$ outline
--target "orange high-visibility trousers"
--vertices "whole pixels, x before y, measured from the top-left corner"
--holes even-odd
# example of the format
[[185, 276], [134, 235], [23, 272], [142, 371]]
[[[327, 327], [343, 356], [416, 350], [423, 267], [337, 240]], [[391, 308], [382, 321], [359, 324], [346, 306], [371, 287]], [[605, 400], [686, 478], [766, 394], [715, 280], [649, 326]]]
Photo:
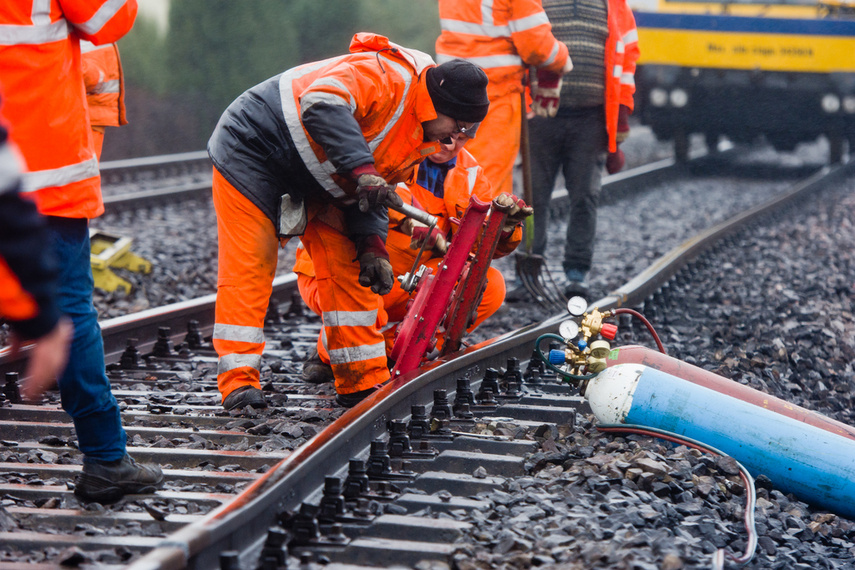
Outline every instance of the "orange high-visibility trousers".
[[521, 100], [519, 92], [511, 92], [491, 100], [488, 114], [477, 130], [477, 137], [468, 141], [466, 148], [476, 159], [492, 186], [495, 197], [504, 192], [513, 195], [513, 166], [520, 149], [521, 123]]
[[329, 359], [334, 375], [337, 394], [346, 394], [366, 390], [389, 379], [384, 337], [379, 331], [388, 322], [381, 297], [358, 283], [359, 269], [354, 243], [342, 232], [343, 222], [341, 211], [331, 206], [326, 206], [311, 220], [301, 240], [314, 265], [316, 288], [309, 296], [317, 302], [313, 308], [323, 319], [322, 341], [319, 345], [319, 352]]
[[[385, 326], [377, 328], [384, 337], [386, 354], [390, 353], [394, 344], [397, 326], [406, 316], [408, 302], [412, 297], [400, 287], [400, 283], [396, 281], [391, 292], [382, 297], [383, 310], [387, 317]], [[490, 267], [487, 274], [487, 279], [484, 293], [477, 308], [475, 321], [468, 327], [467, 332], [471, 333], [485, 320], [497, 311], [504, 301], [506, 290], [504, 278], [498, 269]], [[298, 286], [302, 298], [311, 311], [321, 315], [317, 279], [313, 276], [298, 272]], [[329, 362], [324, 331], [321, 331], [318, 342], [318, 353], [322, 361]], [[434, 258], [424, 263], [436, 274], [441, 258]], [[443, 339], [439, 333], [437, 340], [437, 348], [441, 348]], [[394, 252], [390, 252], [390, 257], [394, 257]]]
[[264, 346], [263, 326], [271, 294], [277, 263], [277, 250], [279, 242], [270, 219], [256, 206], [235, 188], [214, 167], [213, 174], [213, 199], [217, 217], [218, 243], [218, 274], [213, 343], [219, 357], [217, 380], [223, 399], [236, 389], [248, 385], [259, 388], [261, 357]]

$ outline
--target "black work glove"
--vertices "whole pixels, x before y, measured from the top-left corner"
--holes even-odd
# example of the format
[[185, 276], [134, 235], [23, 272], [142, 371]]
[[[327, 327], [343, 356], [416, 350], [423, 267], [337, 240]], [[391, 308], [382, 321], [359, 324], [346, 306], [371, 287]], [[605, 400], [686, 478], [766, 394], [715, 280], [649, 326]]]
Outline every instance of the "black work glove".
[[370, 287], [371, 291], [380, 295], [384, 295], [390, 292], [394, 283], [394, 274], [385, 245], [380, 237], [376, 235], [370, 235], [357, 239], [357, 257], [360, 267], [359, 284], [365, 287]]
[[373, 208], [400, 207], [403, 203], [402, 199], [396, 194], [394, 185], [388, 184], [385, 180], [376, 170], [372, 164], [365, 164], [353, 170], [352, 175], [357, 183], [357, 191], [358, 203], [360, 211], [365, 212]]

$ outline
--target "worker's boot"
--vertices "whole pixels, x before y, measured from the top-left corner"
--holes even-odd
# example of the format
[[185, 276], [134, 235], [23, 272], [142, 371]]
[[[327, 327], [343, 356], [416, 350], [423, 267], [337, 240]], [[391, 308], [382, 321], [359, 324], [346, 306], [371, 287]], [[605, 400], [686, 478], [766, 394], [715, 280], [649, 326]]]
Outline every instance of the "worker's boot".
[[248, 406], [259, 409], [267, 408], [267, 403], [261, 390], [250, 385], [246, 385], [234, 390], [224, 399], [223, 404], [224, 409], [230, 411], [230, 410], [241, 409]]
[[139, 465], [127, 454], [120, 460], [108, 463], [84, 462], [82, 472], [75, 485], [74, 493], [77, 498], [85, 502], [111, 503], [116, 501], [126, 494], [136, 494], [153, 493], [162, 483], [164, 478], [160, 467], [156, 465]]
[[316, 349], [303, 364], [303, 369], [301, 375], [301, 379], [305, 382], [315, 384], [320, 384], [333, 381], [334, 377], [331, 365], [322, 361]]

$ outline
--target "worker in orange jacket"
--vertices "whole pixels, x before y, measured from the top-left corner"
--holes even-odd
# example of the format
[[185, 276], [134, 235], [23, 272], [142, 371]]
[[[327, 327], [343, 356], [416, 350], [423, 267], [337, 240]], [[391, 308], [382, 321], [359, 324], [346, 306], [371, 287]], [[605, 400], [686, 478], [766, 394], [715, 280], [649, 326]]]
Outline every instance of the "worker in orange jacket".
[[97, 46], [87, 41], [81, 41], [83, 73], [95, 151], [99, 161], [102, 153], [105, 127], [117, 127], [127, 124], [126, 112], [124, 100], [124, 77], [117, 43], [113, 43]]
[[45, 222], [32, 202], [20, 197], [20, 165], [18, 153], [10, 141], [4, 124], [0, 121], [0, 318], [9, 322], [13, 333], [11, 345], [14, 354], [22, 343], [33, 344], [24, 377], [22, 397], [28, 400], [54, 382], [64, 367], [73, 331], [70, 321], [61, 315], [56, 300], [57, 267], [50, 248], [49, 236]]
[[337, 402], [351, 407], [389, 377], [383, 339], [374, 327], [381, 295], [390, 292], [394, 279], [385, 244], [388, 223], [387, 206], [401, 203], [392, 185], [410, 178], [417, 163], [439, 150], [439, 140], [456, 137], [482, 119], [487, 112], [486, 75], [476, 66], [458, 61], [437, 67], [428, 55], [396, 45], [380, 35], [361, 33], [353, 37], [349, 54], [292, 68], [244, 92], [223, 114], [207, 146], [214, 165], [213, 193], [218, 222], [219, 254], [218, 290], [213, 341], [219, 356], [218, 383], [225, 409], [266, 406], [258, 379], [264, 342], [263, 326], [277, 261], [276, 247], [297, 235], [313, 260], [318, 278], [319, 302], [336, 382]]
[[137, 0], [5, 0], [0, 3], [0, 80], [6, 95], [4, 113], [9, 122], [11, 136], [24, 157], [28, 171], [23, 174], [22, 193], [34, 201], [40, 213], [46, 216], [53, 252], [59, 264], [58, 299], [60, 311], [70, 317], [75, 328], [67, 366], [58, 381], [63, 409], [72, 417], [84, 466], [75, 487], [75, 495], [83, 501], [111, 502], [128, 493], [151, 492], [164, 481], [160, 467], [136, 464], [128, 455], [119, 409], [106, 375], [103, 346], [97, 312], [92, 304], [93, 281], [90, 263], [89, 220], [103, 213], [99, 168], [94, 149], [85, 98], [80, 46], [81, 37], [97, 45], [116, 41], [131, 29], [137, 13]]
[[[436, 230], [428, 236], [427, 228], [395, 211], [389, 211], [389, 233], [386, 242], [394, 272], [399, 275], [412, 270], [421, 242], [427, 239], [432, 246], [420, 261], [436, 273], [447, 249], [448, 240], [457, 232], [458, 227], [451, 219], [462, 219], [472, 195], [484, 202], [494, 201], [509, 208], [508, 217], [493, 258], [500, 258], [515, 250], [521, 241], [522, 233], [520, 222], [533, 211], [519, 199], [509, 194], [497, 194], [484, 174], [483, 170], [463, 146], [475, 136], [473, 129], [447, 144], [442, 144], [442, 150], [420, 164], [414, 181], [408, 184], [399, 184], [397, 190], [403, 201], [429, 213], [437, 218]], [[385, 338], [387, 355], [391, 352], [399, 324], [404, 320], [411, 296], [396, 282], [391, 291], [382, 297], [382, 308], [378, 311], [376, 326]], [[500, 271], [490, 266], [487, 275], [485, 290], [477, 308], [475, 320], [466, 331], [471, 332], [503, 305], [505, 294], [505, 281]], [[298, 248], [294, 270], [298, 277], [298, 286], [303, 300], [311, 310], [320, 315], [317, 281], [312, 261], [305, 249]], [[322, 383], [333, 379], [329, 356], [322, 333], [316, 349], [304, 364], [302, 379], [311, 383]], [[443, 339], [439, 336], [437, 348], [441, 348]]]
[[522, 110], [521, 96], [526, 68], [530, 66], [559, 73], [573, 69], [567, 46], [556, 39], [551, 32], [551, 26], [539, 0], [497, 0], [488, 3], [481, 0], [439, 0], [439, 11], [441, 34], [436, 42], [437, 61], [441, 63], [456, 58], [475, 63], [485, 70], [489, 79], [490, 110], [479, 129], [479, 135], [467, 148], [483, 167], [494, 188], [499, 192], [513, 193], [513, 166], [520, 149]]

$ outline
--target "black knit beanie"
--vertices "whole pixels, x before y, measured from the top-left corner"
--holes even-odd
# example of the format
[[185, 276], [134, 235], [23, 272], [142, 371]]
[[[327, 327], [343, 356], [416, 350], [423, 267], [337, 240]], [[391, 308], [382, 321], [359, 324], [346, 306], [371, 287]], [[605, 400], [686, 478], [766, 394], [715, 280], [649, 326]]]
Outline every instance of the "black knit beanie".
[[428, 91], [436, 111], [457, 120], [467, 122], [479, 122], [483, 120], [487, 113], [489, 106], [489, 101], [486, 90], [488, 82], [486, 74], [480, 67], [460, 59], [454, 59], [438, 66], [427, 70], [426, 75]]

